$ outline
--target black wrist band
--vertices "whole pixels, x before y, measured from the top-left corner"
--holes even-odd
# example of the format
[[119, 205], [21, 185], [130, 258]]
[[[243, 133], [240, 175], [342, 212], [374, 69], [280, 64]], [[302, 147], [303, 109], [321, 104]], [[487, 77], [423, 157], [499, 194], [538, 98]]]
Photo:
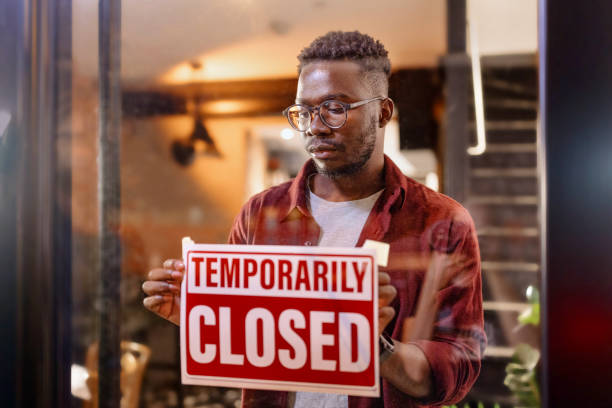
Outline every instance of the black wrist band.
[[393, 340], [390, 336], [383, 332], [379, 338], [379, 362], [382, 363], [391, 356], [395, 348]]

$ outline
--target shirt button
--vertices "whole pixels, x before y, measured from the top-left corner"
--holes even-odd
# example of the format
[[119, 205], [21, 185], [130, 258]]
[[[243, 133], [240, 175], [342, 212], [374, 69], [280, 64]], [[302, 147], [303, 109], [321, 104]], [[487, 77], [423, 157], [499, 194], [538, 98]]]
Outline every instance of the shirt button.
[[311, 241], [307, 241], [303, 244], [306, 246], [312, 246], [312, 245]]

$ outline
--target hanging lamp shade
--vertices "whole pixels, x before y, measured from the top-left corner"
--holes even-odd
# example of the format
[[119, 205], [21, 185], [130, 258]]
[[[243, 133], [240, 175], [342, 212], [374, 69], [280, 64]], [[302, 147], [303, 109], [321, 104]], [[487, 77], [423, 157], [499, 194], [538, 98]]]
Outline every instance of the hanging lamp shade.
[[194, 128], [188, 140], [175, 140], [171, 146], [171, 151], [174, 158], [177, 163], [183, 166], [189, 166], [194, 160], [196, 155], [201, 155], [219, 158], [223, 157], [209, 133], [200, 117], [195, 117], [194, 122]]
[[201, 153], [208, 156], [218, 157], [219, 159], [222, 155], [216, 146], [215, 142], [209, 134], [202, 121], [200, 117], [196, 117], [195, 122], [194, 129], [190, 139], [194, 143], [196, 150], [196, 152], [200, 152], [198, 144], [203, 141], [203, 150]]

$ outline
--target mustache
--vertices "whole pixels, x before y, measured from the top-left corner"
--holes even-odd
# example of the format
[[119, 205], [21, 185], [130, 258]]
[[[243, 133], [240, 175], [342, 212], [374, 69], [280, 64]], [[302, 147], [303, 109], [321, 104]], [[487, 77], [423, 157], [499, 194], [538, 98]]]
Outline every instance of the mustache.
[[306, 149], [309, 153], [313, 153], [314, 151], [323, 150], [335, 150], [341, 152], [346, 151], [346, 146], [342, 143], [330, 140], [326, 141], [321, 141], [313, 140], [307, 144]]

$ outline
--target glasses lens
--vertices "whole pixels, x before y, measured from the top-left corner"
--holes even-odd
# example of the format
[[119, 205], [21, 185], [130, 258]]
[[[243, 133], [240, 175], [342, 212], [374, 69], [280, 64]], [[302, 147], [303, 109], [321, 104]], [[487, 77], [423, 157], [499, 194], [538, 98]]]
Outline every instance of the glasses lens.
[[311, 116], [309, 110], [302, 106], [298, 105], [294, 105], [289, 108], [287, 112], [287, 117], [291, 125], [295, 128], [300, 131], [305, 131], [309, 128], [310, 124]]
[[331, 100], [333, 101], [327, 101], [321, 104], [320, 110], [320, 114], [323, 120], [328, 126], [336, 128], [342, 126], [346, 121], [347, 116], [345, 107], [340, 102]]

